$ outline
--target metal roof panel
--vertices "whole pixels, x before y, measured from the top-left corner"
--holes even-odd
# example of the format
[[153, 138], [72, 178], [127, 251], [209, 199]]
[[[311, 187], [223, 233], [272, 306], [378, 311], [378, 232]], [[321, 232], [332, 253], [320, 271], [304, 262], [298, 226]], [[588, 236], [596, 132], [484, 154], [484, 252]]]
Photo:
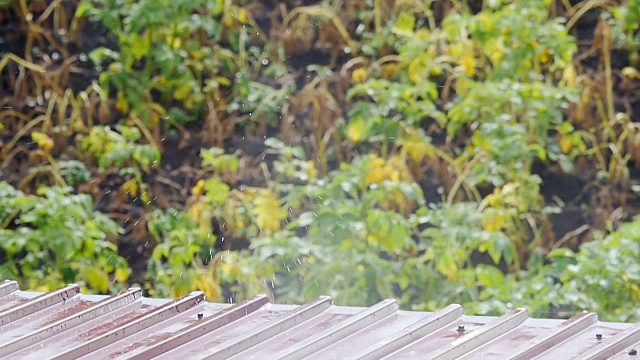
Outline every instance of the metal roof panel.
[[329, 297], [321, 297], [305, 305], [270, 304], [266, 296], [262, 295], [236, 305], [208, 303], [200, 291], [178, 299], [152, 299], [143, 297], [140, 289], [133, 288], [113, 296], [81, 295], [78, 285], [72, 284], [48, 293], [19, 291], [16, 281], [0, 282], [0, 358], [19, 359], [174, 359], [178, 358], [201, 359], [378, 359], [382, 358], [453, 359], [579, 359], [634, 358], [640, 349], [640, 325], [600, 322], [594, 313], [583, 312], [568, 320], [530, 318], [524, 309], [516, 309], [500, 317], [464, 316], [461, 306], [453, 304], [433, 313], [425, 312], [401, 311], [394, 300], [384, 300], [368, 308], [336, 306]]

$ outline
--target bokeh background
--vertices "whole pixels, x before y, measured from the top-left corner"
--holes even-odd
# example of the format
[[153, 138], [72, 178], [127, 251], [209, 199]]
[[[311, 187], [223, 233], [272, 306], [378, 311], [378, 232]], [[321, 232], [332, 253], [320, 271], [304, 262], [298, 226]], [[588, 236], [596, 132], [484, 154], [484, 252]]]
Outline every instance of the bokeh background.
[[138, 285], [150, 296], [175, 297], [202, 289], [210, 301], [236, 302], [265, 291], [278, 302], [301, 303], [319, 295], [332, 295], [338, 304], [370, 305], [384, 298], [398, 298], [403, 309], [434, 310], [452, 302], [463, 304], [468, 314], [499, 314], [512, 307], [526, 307], [533, 316], [565, 317], [587, 308], [606, 320], [638, 321], [640, 293], [640, 178], [640, 1], [507, 0], [287, 0], [1, 0], [0, 13], [0, 279], [17, 279], [23, 289], [49, 290], [74, 281], [93, 293], [110, 293]]

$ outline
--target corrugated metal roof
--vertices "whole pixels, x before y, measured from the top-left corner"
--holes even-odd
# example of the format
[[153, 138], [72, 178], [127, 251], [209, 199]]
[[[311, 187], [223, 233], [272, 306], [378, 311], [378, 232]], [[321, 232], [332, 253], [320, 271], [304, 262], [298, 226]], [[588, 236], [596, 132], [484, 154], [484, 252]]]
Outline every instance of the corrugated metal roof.
[[575, 359], [638, 358], [636, 349], [640, 349], [640, 326], [633, 324], [599, 322], [596, 314], [584, 312], [568, 320], [537, 319], [529, 317], [526, 310], [518, 309], [499, 317], [465, 316], [460, 305], [450, 305], [435, 313], [400, 311], [395, 300], [386, 300], [367, 308], [335, 306], [329, 297], [322, 297], [302, 306], [273, 304], [263, 294], [238, 305], [208, 303], [200, 291], [176, 300], [146, 298], [135, 287], [115, 296], [82, 295], [78, 285], [72, 284], [48, 293], [40, 293], [20, 291], [15, 281], [0, 282], [0, 358], [21, 359], [211, 359], [388, 359], [418, 358], [423, 359]]

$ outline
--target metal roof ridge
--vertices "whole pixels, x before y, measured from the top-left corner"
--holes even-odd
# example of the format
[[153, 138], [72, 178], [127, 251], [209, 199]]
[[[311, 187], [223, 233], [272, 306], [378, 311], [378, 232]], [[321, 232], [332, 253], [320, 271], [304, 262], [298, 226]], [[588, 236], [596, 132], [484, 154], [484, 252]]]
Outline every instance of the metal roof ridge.
[[332, 298], [328, 296], [321, 296], [313, 301], [304, 305], [300, 306], [288, 313], [284, 314], [274, 321], [266, 323], [251, 331], [238, 339], [234, 339], [228, 340], [218, 345], [211, 351], [200, 355], [197, 359], [206, 359], [210, 360], [221, 359], [226, 359], [252, 347], [283, 331], [291, 328], [318, 315], [329, 308], [332, 304]]
[[221, 311], [208, 319], [197, 322], [182, 330], [177, 334], [172, 336], [137, 354], [126, 358], [130, 360], [139, 360], [151, 358], [174, 349], [186, 343], [205, 335], [210, 332], [252, 313], [269, 303], [267, 295], [259, 295], [251, 299]]
[[79, 294], [80, 290], [79, 285], [75, 284], [70, 284], [53, 291], [54, 292], [45, 293], [27, 301], [23, 304], [17, 306], [13, 308], [0, 313], [0, 326], [8, 324], [19, 319], [56, 304], [62, 302]]
[[539, 355], [551, 348], [554, 347], [572, 337], [576, 334], [586, 329], [597, 322], [598, 318], [596, 314], [587, 312], [584, 312], [573, 317], [563, 322], [563, 326], [512, 356], [511, 359], [516, 360], [527, 360]]
[[186, 296], [158, 307], [154, 309], [133, 321], [121, 327], [117, 328], [61, 353], [52, 358], [60, 360], [72, 358], [78, 358], [98, 350], [98, 349], [138, 332], [145, 328], [156, 324], [188, 309], [192, 308], [205, 301], [204, 294], [200, 291], [196, 291]]
[[481, 346], [511, 330], [525, 321], [529, 317], [528, 312], [524, 309], [517, 309], [494, 320], [494, 321], [483, 326], [469, 335], [458, 339], [452, 342], [450, 348], [444, 349], [433, 357], [434, 360], [438, 360], [455, 359]]
[[525, 309], [517, 309], [501, 316], [466, 316], [461, 305], [453, 304], [435, 312], [401, 311], [394, 299], [383, 300], [370, 307], [333, 306], [332, 297], [324, 296], [304, 305], [270, 304], [268, 295], [260, 295], [237, 305], [207, 303], [203, 292], [194, 292], [177, 300], [144, 298], [140, 289], [134, 288], [113, 296], [87, 296], [79, 294], [79, 285], [71, 284], [48, 293], [21, 291], [15, 281], [0, 281], [0, 318], [5, 322], [0, 328], [0, 358], [98, 359], [106, 357], [131, 360], [191, 358], [202, 359], [260, 359], [343, 358], [353, 360], [368, 360], [384, 358], [491, 359], [573, 358], [588, 359], [625, 358], [637, 354], [640, 347], [640, 324], [600, 322], [595, 313], [582, 312], [568, 320], [531, 318]]
[[600, 349], [595, 349], [584, 355], [584, 360], [607, 359], [613, 357], [613, 356], [622, 352], [627, 348], [640, 341], [640, 326], [635, 326], [625, 331], [620, 335], [620, 337]]
[[7, 280], [4, 281], [4, 282], [0, 284], [0, 297], [2, 297], [19, 290], [19, 287], [17, 281]]
[[140, 288], [131, 288], [126, 291], [116, 296], [106, 298], [93, 304], [93, 305], [75, 314], [70, 315], [34, 331], [24, 335], [7, 343], [0, 344], [0, 356], [6, 356], [19, 350], [51, 337], [61, 332], [74, 327], [84, 322], [95, 318], [133, 302], [142, 297]]
[[382, 319], [397, 312], [399, 308], [395, 299], [386, 299], [370, 307], [364, 309], [360, 312], [349, 318], [321, 332], [316, 334], [297, 344], [291, 349], [285, 349], [275, 355], [279, 359], [286, 360], [303, 358], [309, 356], [325, 347], [329, 346], [342, 339], [340, 336], [346, 337], [353, 334]]
[[406, 327], [402, 330], [394, 337], [386, 339], [373, 345], [366, 349], [367, 353], [362, 355], [357, 358], [359, 360], [376, 360], [393, 353], [435, 331], [439, 329], [443, 326], [451, 323], [463, 315], [463, 309], [461, 305], [456, 304], [452, 304]]

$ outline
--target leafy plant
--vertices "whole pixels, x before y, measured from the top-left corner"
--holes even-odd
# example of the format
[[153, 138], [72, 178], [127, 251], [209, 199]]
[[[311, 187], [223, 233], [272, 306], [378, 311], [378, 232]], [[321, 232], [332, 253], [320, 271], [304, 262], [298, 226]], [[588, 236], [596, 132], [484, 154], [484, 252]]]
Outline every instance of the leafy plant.
[[640, 267], [636, 260], [640, 252], [640, 239], [637, 234], [640, 229], [640, 219], [636, 218], [632, 221], [623, 225], [608, 235], [592, 242], [583, 245], [577, 253], [564, 249], [559, 249], [548, 255], [557, 265], [566, 264], [559, 276], [562, 286], [559, 296], [559, 302], [570, 305], [577, 309], [586, 309], [600, 313], [609, 321], [619, 321], [623, 322], [634, 321], [640, 318], [640, 314], [636, 305], [640, 298]]
[[[193, 115], [203, 113], [206, 99], [222, 99], [222, 88], [231, 86], [230, 76], [238, 69], [234, 54], [244, 51], [243, 44], [236, 41], [247, 37], [242, 27], [235, 26], [248, 23], [247, 12], [243, 9], [227, 5], [222, 1], [146, 1], [86, 0], [81, 4], [76, 16], [87, 16], [107, 27], [118, 41], [119, 49], [98, 48], [89, 55], [100, 69], [105, 69], [100, 78], [101, 86], [106, 90], [113, 86], [117, 92], [116, 108], [126, 114], [130, 112], [139, 117], [148, 125], [158, 124], [168, 113], [162, 104], [176, 102]], [[219, 46], [223, 40], [229, 40], [232, 50]], [[234, 36], [223, 39], [226, 30], [233, 32]], [[183, 112], [178, 107], [172, 113]]]
[[196, 222], [185, 212], [174, 209], [167, 209], [166, 211], [155, 210], [148, 215], [148, 230], [157, 242], [148, 265], [147, 277], [149, 294], [159, 297], [177, 297], [185, 295], [197, 288], [203, 290], [209, 299], [218, 299], [222, 296], [219, 284], [209, 276], [204, 265], [212, 260], [214, 253], [213, 246], [216, 240], [216, 236], [198, 230]]
[[613, 17], [614, 22], [612, 20], [614, 37], [617, 41], [619, 47], [626, 49], [629, 53], [629, 57], [632, 65], [637, 67], [640, 59], [640, 1], [636, 0], [629, 0], [623, 5], [612, 9]]
[[421, 192], [416, 186], [398, 179], [386, 181], [377, 171], [374, 158], [365, 158], [335, 173], [329, 178], [290, 189], [286, 200], [296, 215], [285, 228], [270, 235], [266, 233], [251, 244], [257, 256], [259, 273], [276, 276], [276, 293], [285, 299], [296, 300], [316, 296], [323, 291], [336, 296], [336, 301], [365, 304], [394, 294], [394, 280], [389, 271], [400, 264], [412, 246], [410, 221], [391, 209], [405, 201], [421, 201]]
[[0, 266], [0, 278], [19, 280], [24, 288], [47, 291], [68, 283], [78, 282], [91, 292], [106, 293], [124, 288], [129, 274], [127, 262], [117, 254], [117, 247], [108, 239], [119, 234], [119, 226], [103, 214], [93, 210], [93, 202], [88, 195], [71, 193], [71, 189], [66, 187], [40, 188], [35, 195], [28, 195], [16, 190], [5, 182], [0, 182], [0, 229], [0, 250], [3, 260]]
[[149, 171], [151, 167], [157, 166], [160, 160], [160, 153], [156, 146], [148, 144], [137, 144], [141, 137], [141, 132], [135, 127], [129, 127], [122, 125], [116, 125], [117, 132], [106, 126], [97, 126], [91, 129], [90, 133], [82, 140], [81, 146], [89, 155], [97, 158], [98, 168], [102, 171], [115, 168], [120, 168], [119, 173], [124, 176], [133, 175], [133, 179], [128, 180], [125, 184], [126, 190], [135, 196], [139, 190], [141, 198], [145, 203], [149, 201], [148, 187], [143, 180], [143, 173]]

